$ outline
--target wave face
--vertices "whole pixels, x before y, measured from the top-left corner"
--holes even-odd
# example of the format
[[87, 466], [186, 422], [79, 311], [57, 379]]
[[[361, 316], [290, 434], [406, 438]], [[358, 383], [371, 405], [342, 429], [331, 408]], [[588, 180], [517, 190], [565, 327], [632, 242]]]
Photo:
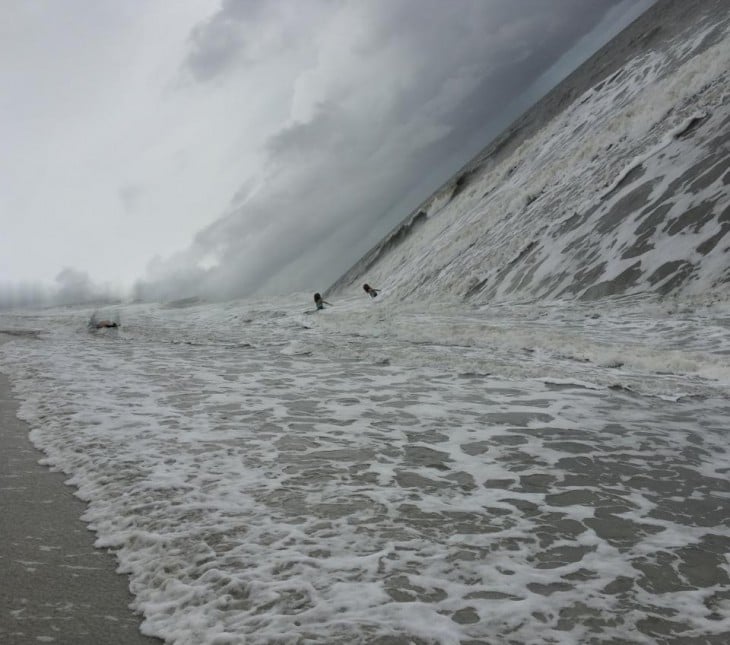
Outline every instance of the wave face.
[[722, 2], [659, 2], [552, 91], [439, 190], [330, 288], [329, 293], [342, 292], [363, 281], [396, 289], [400, 298], [464, 299], [474, 302], [570, 299], [593, 300], [607, 296], [647, 293], [678, 298], [727, 296], [730, 275], [728, 231], [730, 227], [730, 119], [728, 72], [730, 65], [730, 16]]

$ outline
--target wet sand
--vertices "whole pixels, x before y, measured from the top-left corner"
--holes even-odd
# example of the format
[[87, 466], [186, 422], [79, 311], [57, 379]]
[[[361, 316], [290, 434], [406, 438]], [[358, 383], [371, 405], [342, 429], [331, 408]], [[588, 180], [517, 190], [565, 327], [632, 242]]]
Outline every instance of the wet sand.
[[31, 643], [54, 643], [80, 645], [116, 644], [121, 645], [153, 644], [161, 641], [143, 636], [138, 629], [142, 619], [129, 608], [132, 597], [128, 589], [127, 577], [115, 573], [116, 562], [112, 554], [93, 547], [94, 535], [79, 518], [85, 509], [85, 503], [73, 496], [73, 490], [64, 484], [65, 476], [37, 463], [43, 456], [28, 440], [29, 427], [16, 417], [17, 406], [7, 377], [0, 372], [0, 533], [2, 540], [0, 551], [0, 642], [6, 645], [25, 645]]

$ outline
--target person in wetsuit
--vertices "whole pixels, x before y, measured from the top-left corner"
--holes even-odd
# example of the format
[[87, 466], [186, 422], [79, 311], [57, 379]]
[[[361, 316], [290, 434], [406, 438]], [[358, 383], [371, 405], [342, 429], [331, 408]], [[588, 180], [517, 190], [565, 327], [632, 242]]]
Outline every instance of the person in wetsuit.
[[318, 293], [318, 292], [314, 294], [314, 300], [317, 310], [325, 309], [324, 308], [324, 304], [331, 306], [331, 303], [328, 302], [323, 299], [320, 293]]

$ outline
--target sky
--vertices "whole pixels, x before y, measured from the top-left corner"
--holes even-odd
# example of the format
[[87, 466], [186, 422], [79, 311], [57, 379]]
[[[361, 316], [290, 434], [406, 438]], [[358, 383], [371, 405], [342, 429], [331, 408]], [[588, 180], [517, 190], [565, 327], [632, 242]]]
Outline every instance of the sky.
[[0, 305], [31, 299], [71, 302], [104, 295], [167, 300], [194, 296], [217, 299], [257, 294], [324, 290], [535, 100], [652, 4], [653, 0], [218, 0], [28, 0], [0, 5]]

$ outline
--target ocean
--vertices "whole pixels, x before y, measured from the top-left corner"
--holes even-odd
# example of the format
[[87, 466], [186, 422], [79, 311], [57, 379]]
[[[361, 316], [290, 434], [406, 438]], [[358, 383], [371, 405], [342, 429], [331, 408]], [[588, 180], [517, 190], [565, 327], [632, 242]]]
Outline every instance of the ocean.
[[[728, 423], [730, 416], [729, 108], [730, 20], [722, 2], [660, 2], [562, 85], [432, 197], [326, 292], [330, 307], [314, 313], [311, 293], [214, 303], [202, 300], [118, 305], [95, 313], [120, 321], [120, 328], [88, 331], [91, 306], [0, 313], [0, 328], [14, 338], [0, 347], [0, 368], [10, 376], [33, 441], [50, 467], [62, 470], [88, 506], [83, 518], [97, 534], [97, 547], [113, 550], [143, 616], [142, 631], [176, 644], [513, 644], [727, 643], [730, 636], [730, 470]], [[361, 289], [364, 280], [382, 291], [372, 300]]]
[[185, 306], [131, 305], [116, 310], [123, 327], [90, 333], [84, 326], [91, 311], [72, 308], [5, 317], [4, 326], [41, 332], [1, 346], [3, 371], [10, 372], [33, 442], [46, 453], [45, 463], [63, 470], [89, 507], [83, 518], [98, 535], [97, 546], [114, 549], [144, 617], [143, 631], [177, 643], [534, 643], [643, 642], [720, 643], [730, 630], [730, 590], [726, 554], [730, 547], [730, 494], [727, 425], [730, 414], [730, 308], [727, 304], [678, 309], [661, 302], [612, 299], [579, 307], [544, 303], [482, 307], [403, 304], [386, 291], [372, 301], [364, 295], [338, 299], [325, 311], [307, 315], [308, 297]]

